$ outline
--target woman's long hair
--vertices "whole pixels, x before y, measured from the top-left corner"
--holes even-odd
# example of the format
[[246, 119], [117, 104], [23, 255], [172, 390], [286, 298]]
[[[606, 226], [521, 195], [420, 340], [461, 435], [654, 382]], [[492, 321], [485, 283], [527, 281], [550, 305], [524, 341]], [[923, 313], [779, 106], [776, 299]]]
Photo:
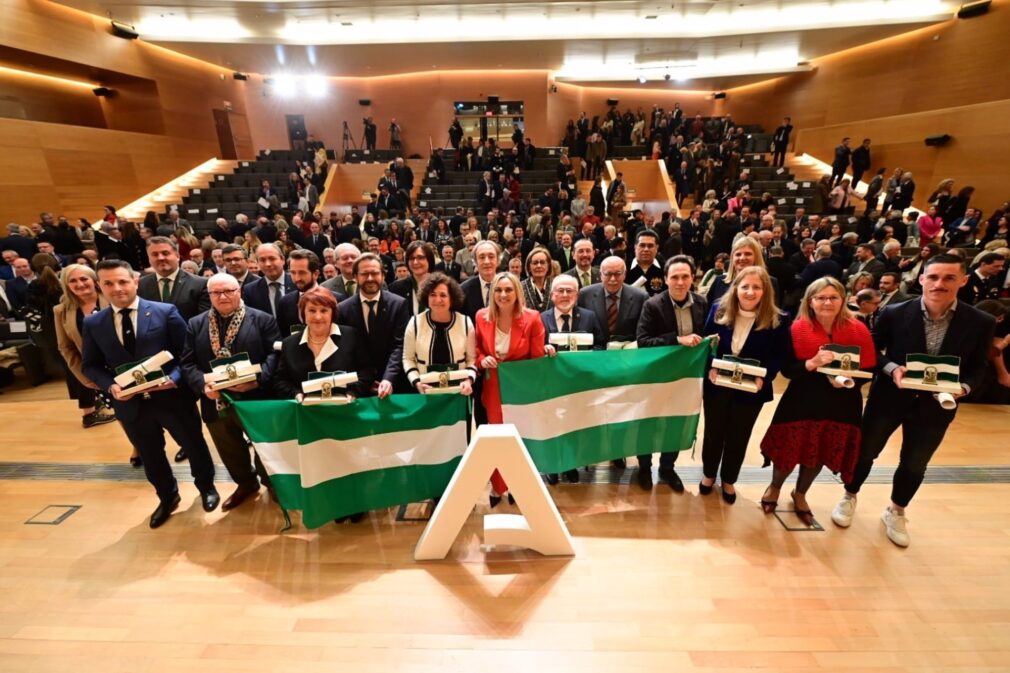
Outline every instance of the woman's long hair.
[[766, 266], [763, 254], [763, 249], [760, 243], [749, 236], [743, 236], [734, 243], [731, 248], [729, 266], [725, 273], [726, 282], [732, 284], [735, 279], [735, 265], [733, 261], [733, 253], [741, 247], [750, 247], [755, 257], [753, 265], [766, 270]]
[[497, 304], [494, 299], [495, 292], [499, 284], [503, 282], [511, 282], [514, 288], [516, 298], [516, 302], [513, 312], [513, 319], [516, 319], [523, 311], [525, 307], [525, 300], [521, 285], [518, 277], [511, 273], [507, 272], [498, 272], [490, 283], [488, 307], [486, 318], [488, 322], [496, 323], [499, 316], [499, 310]]
[[746, 278], [757, 275], [763, 285], [763, 293], [760, 302], [755, 311], [754, 328], [758, 330], [765, 329], [774, 329], [779, 325], [781, 313], [776, 305], [774, 291], [769, 275], [763, 267], [757, 266], [750, 266], [745, 268], [736, 276], [719, 302], [715, 318], [715, 323], [726, 326], [733, 326], [741, 309], [737, 295], [737, 290]]
[[63, 307], [65, 312], [75, 311], [80, 307], [80, 303], [69, 286], [69, 279], [72, 274], [78, 271], [85, 273], [92, 281], [94, 285], [96, 293], [101, 297], [98, 284], [98, 278], [96, 272], [89, 266], [81, 264], [70, 264], [63, 269], [59, 277], [59, 283], [63, 293], [59, 305]]
[[60, 291], [60, 280], [57, 274], [58, 267], [57, 262], [50, 254], [44, 253], [38, 253], [32, 256], [30, 263], [31, 268], [38, 277], [39, 283], [45, 288], [47, 295], [52, 295]]
[[829, 275], [818, 279], [811, 283], [807, 288], [801, 301], [796, 318], [805, 319], [814, 324], [818, 322], [815, 314], [811, 306], [813, 296], [827, 287], [835, 289], [840, 298], [840, 310], [835, 320], [834, 327], [842, 326], [854, 319], [846, 303], [845, 289], [840, 281]]

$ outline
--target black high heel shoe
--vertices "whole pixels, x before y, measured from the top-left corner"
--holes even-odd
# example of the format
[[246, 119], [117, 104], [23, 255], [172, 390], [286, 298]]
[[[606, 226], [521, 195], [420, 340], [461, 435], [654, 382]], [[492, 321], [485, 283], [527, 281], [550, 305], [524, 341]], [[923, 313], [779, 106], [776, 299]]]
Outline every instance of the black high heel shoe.
[[762, 496], [760, 503], [762, 509], [765, 514], [772, 514], [776, 511], [778, 502], [777, 500], [771, 500], [767, 499], [769, 491], [773, 488], [768, 486]]
[[699, 482], [698, 488], [701, 495], [710, 495], [713, 491], [714, 483], [706, 486], [703, 482]]
[[139, 456], [130, 456], [129, 463], [135, 468], [139, 468], [143, 466], [143, 462], [142, 458], [138, 455]]
[[725, 484], [720, 484], [722, 498], [727, 504], [732, 505], [736, 502], [737, 495], [735, 492], [731, 493], [727, 492], [725, 488]]
[[795, 490], [791, 492], [791, 497], [793, 501], [795, 514], [805, 526], [810, 527], [814, 526], [814, 517], [812, 511], [808, 509], [801, 509], [796, 502], [796, 494]]

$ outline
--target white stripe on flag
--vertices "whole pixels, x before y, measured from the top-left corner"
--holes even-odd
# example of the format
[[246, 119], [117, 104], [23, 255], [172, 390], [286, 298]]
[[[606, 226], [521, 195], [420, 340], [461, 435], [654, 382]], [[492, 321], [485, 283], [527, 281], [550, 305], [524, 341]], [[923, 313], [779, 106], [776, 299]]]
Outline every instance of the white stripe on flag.
[[503, 420], [515, 424], [523, 439], [546, 440], [589, 427], [662, 417], [680, 417], [700, 414], [702, 405], [702, 378], [686, 378], [669, 382], [612, 387], [581, 392], [523, 405], [503, 405]]
[[462, 455], [466, 447], [466, 423], [461, 420], [454, 425], [352, 438], [347, 440], [323, 439], [300, 446], [296, 440], [255, 443], [256, 450], [269, 474], [298, 474], [301, 469], [301, 485], [306, 488], [331, 480], [361, 472], [415, 465], [440, 465]]
[[908, 363], [907, 367], [910, 371], [919, 372], [924, 372], [927, 368], [931, 367], [935, 368], [938, 373], [959, 375], [960, 366], [944, 364], [931, 364], [923, 362], [913, 361]]

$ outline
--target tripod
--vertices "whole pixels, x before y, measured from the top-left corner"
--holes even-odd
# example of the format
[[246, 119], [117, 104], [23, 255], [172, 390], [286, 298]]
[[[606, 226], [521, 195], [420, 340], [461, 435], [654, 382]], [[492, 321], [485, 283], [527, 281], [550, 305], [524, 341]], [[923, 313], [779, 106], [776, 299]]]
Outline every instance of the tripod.
[[360, 149], [353, 139], [353, 135], [347, 122], [343, 122], [342, 149], [345, 156], [349, 149]]

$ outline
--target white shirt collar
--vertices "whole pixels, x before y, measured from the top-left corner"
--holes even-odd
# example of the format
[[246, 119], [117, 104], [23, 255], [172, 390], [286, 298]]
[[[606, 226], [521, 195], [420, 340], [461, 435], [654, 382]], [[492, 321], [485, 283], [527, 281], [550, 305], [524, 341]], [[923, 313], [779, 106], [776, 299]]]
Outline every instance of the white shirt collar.
[[362, 303], [363, 302], [372, 301], [378, 301], [381, 296], [381, 291], [372, 296], [367, 296], [362, 290], [360, 293]]
[[173, 287], [178, 277], [182, 267], [179, 267], [171, 274], [167, 276], [163, 276], [159, 274], [156, 274], [159, 283], [166, 278], [170, 280]]
[[[330, 327], [330, 338], [325, 342], [320, 350], [319, 354], [314, 357], [314, 365], [317, 371], [321, 371], [322, 363], [326, 361], [331, 355], [339, 350], [337, 345], [332, 338], [335, 335], [340, 336], [339, 326], [333, 322]], [[308, 341], [309, 330], [307, 326], [302, 332], [300, 344], [307, 345]]]
[[[633, 269], [639, 266], [637, 256], [633, 261], [631, 265], [630, 269]], [[662, 269], [662, 267], [655, 258], [650, 266]]]

